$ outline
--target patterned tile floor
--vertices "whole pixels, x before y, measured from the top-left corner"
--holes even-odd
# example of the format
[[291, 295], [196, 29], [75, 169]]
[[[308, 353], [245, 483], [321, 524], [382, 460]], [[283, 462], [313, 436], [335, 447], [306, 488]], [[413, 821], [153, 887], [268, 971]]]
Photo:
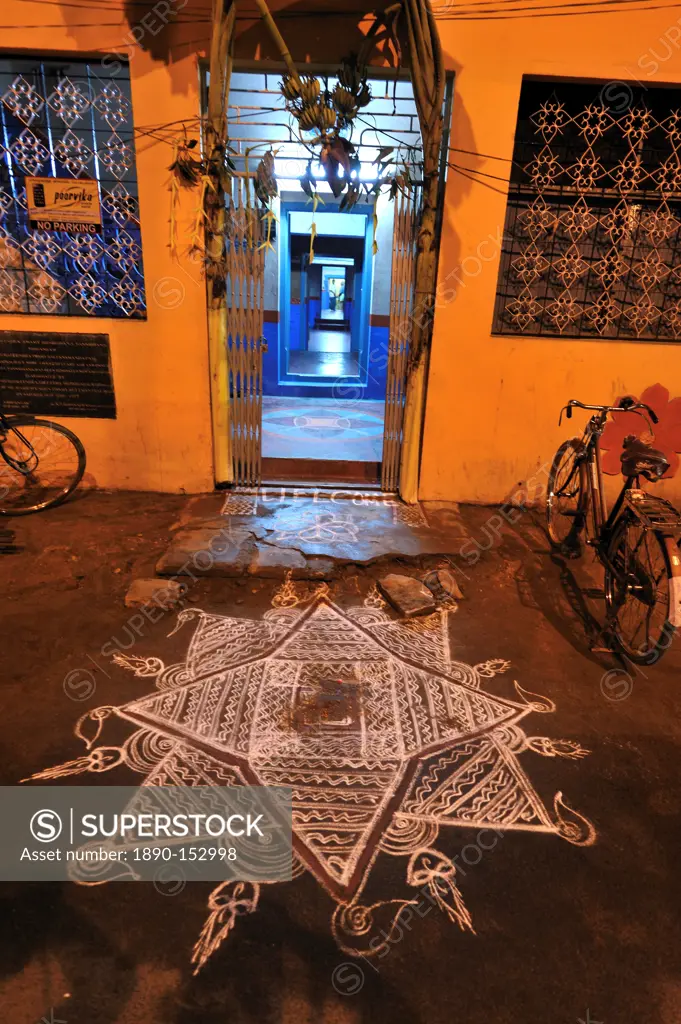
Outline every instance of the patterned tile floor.
[[323, 459], [332, 460], [372, 462], [380, 461], [382, 454], [384, 407], [383, 401], [294, 398], [263, 396], [262, 453], [264, 457], [276, 458]]
[[327, 383], [332, 384], [338, 377], [347, 376], [357, 376], [359, 371], [357, 355], [348, 351], [340, 351], [310, 350], [308, 351], [294, 351], [289, 353], [289, 373], [311, 375], [331, 378]]

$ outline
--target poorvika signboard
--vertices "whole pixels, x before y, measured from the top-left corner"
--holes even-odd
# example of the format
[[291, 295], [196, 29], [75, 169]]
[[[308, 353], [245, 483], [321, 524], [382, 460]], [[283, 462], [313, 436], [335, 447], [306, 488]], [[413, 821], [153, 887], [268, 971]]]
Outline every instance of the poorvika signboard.
[[28, 206], [30, 228], [35, 230], [50, 231], [79, 232], [93, 234], [100, 232], [102, 228], [102, 221], [98, 182], [93, 179], [79, 179], [32, 177], [26, 177], [25, 182]]

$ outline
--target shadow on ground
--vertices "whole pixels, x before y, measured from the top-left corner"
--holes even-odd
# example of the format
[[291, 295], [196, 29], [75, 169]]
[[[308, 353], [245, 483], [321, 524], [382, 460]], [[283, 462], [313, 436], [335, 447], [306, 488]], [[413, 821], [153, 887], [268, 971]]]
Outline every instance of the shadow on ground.
[[[527, 733], [574, 740], [592, 753], [580, 761], [522, 753], [522, 767], [548, 808], [557, 790], [595, 824], [599, 834], [593, 847], [575, 847], [552, 835], [511, 830], [471, 863], [459, 858], [457, 880], [476, 934], [460, 930], [437, 906], [412, 919], [386, 953], [367, 962], [339, 950], [330, 931], [334, 902], [309, 874], [291, 883], [263, 886], [258, 912], [236, 918], [234, 929], [198, 978], [191, 975], [190, 952], [205, 922], [210, 886], [191, 885], [170, 898], [144, 883], [115, 883], [101, 887], [2, 884], [0, 896], [0, 1003], [10, 1024], [64, 1021], [68, 1024], [437, 1024], [517, 1024], [524, 1021], [678, 1024], [681, 1001], [677, 951], [681, 940], [678, 907], [680, 693], [678, 641], [658, 665], [633, 672], [631, 690], [614, 700], [601, 683], [617, 661], [590, 648], [599, 643], [603, 602], [592, 595], [600, 580], [589, 565], [553, 557], [540, 523], [527, 513], [495, 534], [488, 523], [495, 510], [465, 507], [456, 517], [457, 540], [448, 556], [466, 595], [448, 621], [453, 658], [472, 665], [493, 657], [510, 659], [511, 671], [489, 680], [489, 692], [511, 698], [514, 682], [555, 702], [555, 714], [529, 716]], [[188, 500], [162, 495], [91, 495], [88, 500], [12, 525], [20, 555], [0, 559], [0, 585], [6, 634], [3, 681], [2, 781], [7, 784], [82, 753], [72, 727], [84, 711], [151, 692], [153, 684], [111, 663], [101, 649], [112, 636], [123, 637], [132, 613], [122, 602], [131, 579], [150, 574]], [[186, 594], [189, 605], [256, 620], [268, 609], [279, 581], [266, 579], [198, 579]], [[334, 600], [345, 607], [362, 603], [378, 575], [392, 571], [421, 575], [443, 560], [429, 553], [421, 558], [341, 568], [331, 585]], [[134, 635], [130, 652], [172, 663], [182, 659], [189, 639], [170, 614]], [[371, 877], [378, 888], [409, 899], [405, 858], [380, 854]], [[70, 698], [63, 682], [70, 672], [89, 665], [96, 687], [84, 700]], [[443, 829], [437, 846], [452, 858], [475, 841], [475, 830]]]

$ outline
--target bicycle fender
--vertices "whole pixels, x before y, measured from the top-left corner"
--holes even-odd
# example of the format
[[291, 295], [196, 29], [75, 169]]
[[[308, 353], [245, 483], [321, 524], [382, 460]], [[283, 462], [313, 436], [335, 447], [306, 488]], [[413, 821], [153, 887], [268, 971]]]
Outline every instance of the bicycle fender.
[[678, 540], [672, 536], [664, 536], [663, 541], [667, 551], [671, 572], [669, 583], [669, 610], [668, 617], [670, 624], [676, 628], [681, 628], [681, 557]]
[[632, 488], [625, 495], [624, 504], [630, 512], [641, 524], [646, 529], [655, 531], [666, 549], [670, 567], [668, 620], [673, 627], [681, 629], [681, 557], [678, 538], [681, 534], [681, 513], [667, 500], [640, 489]]

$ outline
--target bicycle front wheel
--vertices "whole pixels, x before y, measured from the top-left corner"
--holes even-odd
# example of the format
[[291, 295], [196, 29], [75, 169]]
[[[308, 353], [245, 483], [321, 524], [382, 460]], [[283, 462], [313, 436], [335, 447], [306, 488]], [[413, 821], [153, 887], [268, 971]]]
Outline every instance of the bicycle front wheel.
[[646, 528], [637, 521], [624, 515], [616, 527], [608, 551], [608, 558], [611, 568], [605, 568], [605, 597], [614, 641], [622, 653], [635, 664], [654, 664], [671, 644], [676, 629], [669, 620], [672, 570], [664, 536]]
[[13, 417], [6, 420], [7, 432], [0, 445], [0, 515], [14, 516], [27, 514], [55, 506], [64, 501], [78, 485], [85, 471], [86, 459], [84, 447], [78, 437], [65, 427], [55, 423], [30, 417]]
[[579, 536], [584, 526], [587, 498], [580, 442], [575, 438], [563, 443], [557, 451], [549, 474], [546, 503], [547, 525], [550, 539], [557, 548], [579, 551]]

